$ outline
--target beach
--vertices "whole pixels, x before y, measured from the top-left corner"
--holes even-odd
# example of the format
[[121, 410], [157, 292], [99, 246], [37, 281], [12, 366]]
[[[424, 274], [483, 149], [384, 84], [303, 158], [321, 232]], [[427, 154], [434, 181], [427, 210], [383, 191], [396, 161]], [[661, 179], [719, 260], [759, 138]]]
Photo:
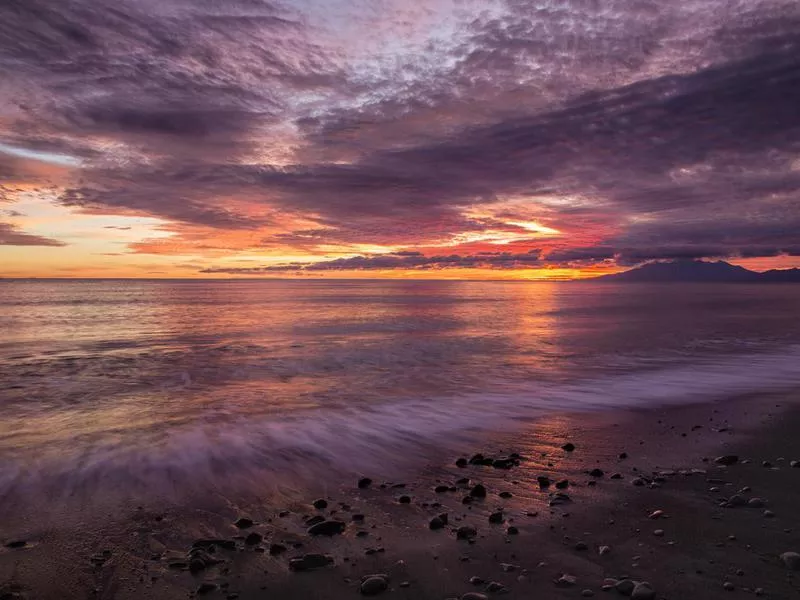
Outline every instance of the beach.
[[[800, 469], [790, 465], [800, 457], [800, 442], [796, 435], [800, 412], [796, 393], [729, 399], [719, 403], [607, 413], [588, 421], [583, 414], [559, 414], [527, 425], [513, 436], [491, 436], [463, 452], [463, 458], [520, 455], [519, 464], [506, 468], [472, 464], [462, 467], [436, 460], [420, 465], [416, 476], [389, 482], [378, 472], [363, 475], [373, 481], [368, 485], [355, 479], [277, 510], [265, 501], [229, 506], [210, 513], [178, 506], [133, 506], [94, 529], [90, 523], [76, 530], [38, 529], [35, 522], [15, 523], [4, 533], [26, 544], [0, 552], [0, 576], [6, 598], [184, 598], [188, 595], [231, 598], [345, 598], [358, 596], [364, 576], [386, 575], [386, 586], [375, 593], [388, 597], [437, 599], [494, 597], [523, 598], [571, 598], [605, 594], [620, 596], [619, 589], [602, 590], [622, 580], [650, 583], [654, 598], [726, 597], [745, 594], [789, 599], [800, 591], [800, 575], [781, 561], [782, 553], [797, 552], [800, 541]], [[344, 523], [341, 534], [310, 535], [308, 522], [314, 518]], [[431, 519], [445, 513], [448, 524], [432, 531]], [[737, 455], [737, 463], [723, 466], [716, 458]], [[485, 486], [486, 496], [473, 492], [478, 484]], [[547, 477], [552, 483], [543, 490], [539, 478]], [[320, 498], [328, 504], [323, 509], [312, 506]], [[192, 556], [208, 563], [192, 565]]]

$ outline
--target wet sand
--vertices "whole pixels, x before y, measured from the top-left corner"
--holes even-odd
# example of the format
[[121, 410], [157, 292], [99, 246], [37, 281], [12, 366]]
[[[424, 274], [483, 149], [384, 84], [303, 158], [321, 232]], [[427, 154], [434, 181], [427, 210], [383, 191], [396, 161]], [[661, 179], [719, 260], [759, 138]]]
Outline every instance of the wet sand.
[[[433, 456], [401, 480], [387, 481], [382, 473], [363, 473], [373, 484], [359, 489], [357, 476], [338, 485], [297, 492], [297, 501], [278, 507], [270, 501], [229, 497], [227, 506], [208, 508], [200, 497], [181, 506], [140, 505], [72, 527], [34, 518], [0, 524], [0, 598], [59, 599], [85, 598], [166, 599], [191, 597], [226, 598], [333, 599], [359, 597], [363, 576], [385, 573], [385, 582], [372, 580], [365, 590], [387, 598], [444, 600], [470, 593], [509, 598], [575, 598], [603, 595], [623, 597], [619, 591], [601, 589], [623, 579], [651, 584], [637, 588], [634, 598], [722, 598], [761, 595], [768, 598], [794, 598], [800, 596], [800, 572], [788, 569], [779, 556], [788, 551], [800, 552], [800, 469], [789, 465], [800, 457], [800, 394], [779, 394], [731, 399], [713, 404], [622, 412], [559, 415], [526, 424], [515, 434], [479, 435], [456, 456]], [[508, 469], [482, 465], [456, 466], [456, 460], [478, 453], [499, 458], [519, 453], [519, 463]], [[308, 534], [310, 517], [343, 522], [344, 532], [329, 536]], [[462, 501], [478, 483], [486, 488], [486, 497]], [[738, 455], [738, 463], [724, 467], [714, 461], [721, 455]], [[446, 512], [448, 525], [431, 531], [430, 520]], [[457, 539], [461, 526], [477, 530], [473, 539]], [[311, 553], [327, 556], [296, 563], [291, 560]], [[252, 519], [253, 526], [236, 527], [239, 518]], [[538, 478], [549, 477], [552, 485], [542, 490]], [[316, 509], [311, 503], [323, 498], [328, 506]], [[557, 489], [556, 482], [565, 480], [569, 487]]]

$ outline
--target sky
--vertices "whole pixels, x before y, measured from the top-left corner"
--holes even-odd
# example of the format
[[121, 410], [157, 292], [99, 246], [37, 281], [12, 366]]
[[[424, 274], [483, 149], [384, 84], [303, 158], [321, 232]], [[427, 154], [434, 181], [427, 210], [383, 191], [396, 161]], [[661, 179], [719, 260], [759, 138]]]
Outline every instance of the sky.
[[4, 0], [0, 14], [0, 277], [366, 277], [563, 279], [614, 272], [651, 261], [682, 258], [723, 259], [758, 270], [800, 266], [800, 3], [793, 0], [314, 0]]

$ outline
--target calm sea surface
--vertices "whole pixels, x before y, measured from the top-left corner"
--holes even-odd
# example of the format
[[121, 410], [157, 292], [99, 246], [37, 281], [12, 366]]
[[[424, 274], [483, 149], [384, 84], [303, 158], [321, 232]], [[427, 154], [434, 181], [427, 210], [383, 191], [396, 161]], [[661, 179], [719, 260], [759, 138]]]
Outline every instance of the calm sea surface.
[[26, 281], [0, 280], [0, 494], [7, 496], [35, 485], [62, 489], [111, 483], [120, 487], [180, 485], [184, 479], [265, 473], [278, 478], [288, 470], [314, 472], [346, 465], [357, 470], [411, 455], [416, 444], [433, 444], [478, 429], [500, 431], [549, 412], [691, 402], [740, 394], [800, 387], [800, 285], [677, 285], [489, 282], [347, 281]]

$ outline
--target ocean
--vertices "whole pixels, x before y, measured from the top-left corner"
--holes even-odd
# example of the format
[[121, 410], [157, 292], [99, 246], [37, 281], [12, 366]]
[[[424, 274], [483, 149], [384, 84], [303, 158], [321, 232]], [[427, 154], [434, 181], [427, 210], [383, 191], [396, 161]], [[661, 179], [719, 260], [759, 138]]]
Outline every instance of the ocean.
[[134, 280], [2, 280], [0, 294], [0, 499], [23, 504], [30, 498], [92, 498], [101, 489], [134, 499], [156, 494], [177, 499], [221, 485], [233, 486], [267, 482], [277, 489], [352, 473], [399, 468], [468, 439], [513, 431], [542, 416], [568, 411], [598, 411], [718, 400], [730, 396], [800, 388], [800, 285], [671, 285], [587, 283], [347, 280], [248, 280], [214, 281]]

